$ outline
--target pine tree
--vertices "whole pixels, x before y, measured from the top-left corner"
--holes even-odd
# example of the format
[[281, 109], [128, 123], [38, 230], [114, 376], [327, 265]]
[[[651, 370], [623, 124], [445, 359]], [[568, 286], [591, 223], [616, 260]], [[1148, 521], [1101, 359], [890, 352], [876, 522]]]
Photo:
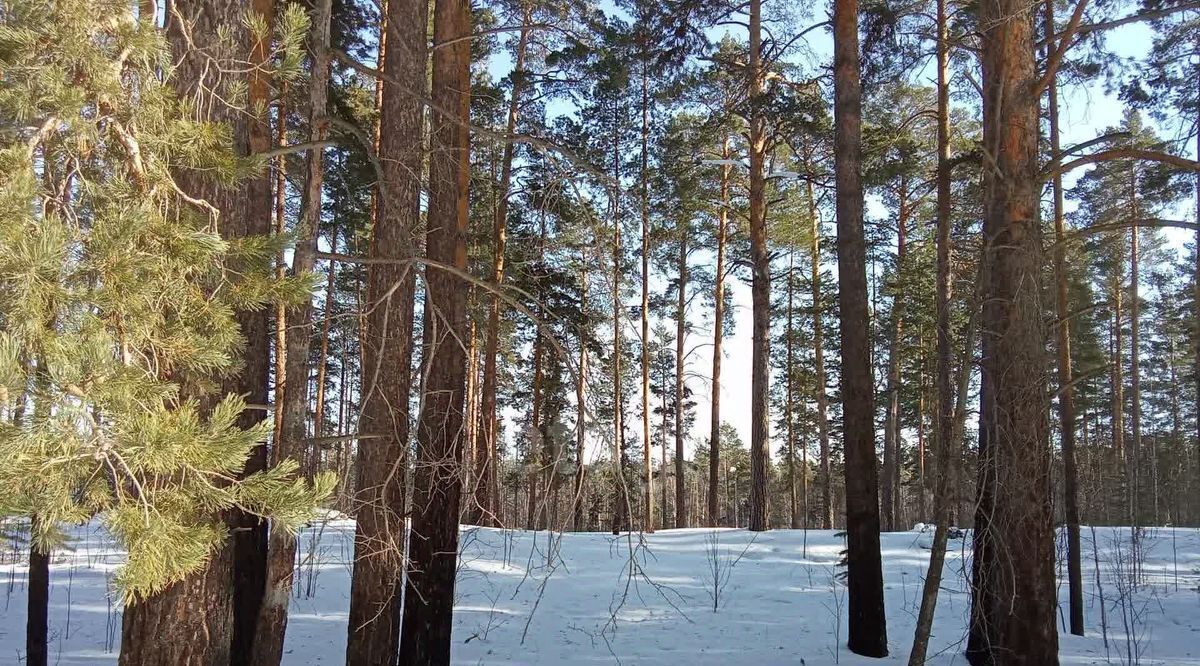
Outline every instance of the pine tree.
[[[33, 549], [46, 554], [60, 540], [59, 525], [100, 517], [129, 553], [116, 581], [126, 604], [122, 664], [153, 660], [154, 644], [137, 640], [150, 625], [159, 623], [163, 642], [204, 626], [208, 639], [189, 641], [187, 651], [196, 661], [228, 660], [234, 642], [233, 549], [227, 533], [240, 522], [234, 508], [242, 508], [294, 532], [332, 487], [332, 477], [317, 477], [312, 485], [294, 479], [295, 464], [246, 475], [247, 467], [271, 428], [234, 391], [249, 343], [238, 328], [272, 301], [292, 302], [307, 292], [307, 279], [273, 281], [269, 267], [277, 247], [238, 217], [242, 184], [261, 169], [258, 160], [247, 155], [246, 133], [234, 134], [230, 125], [204, 117], [187, 92], [185, 66], [160, 79], [166, 55], [161, 34], [150, 20], [137, 21], [127, 3], [67, 3], [49, 10], [36, 3], [9, 3], [0, 51], [4, 79], [0, 102], [9, 118], [39, 118], [36, 129], [19, 133], [4, 145], [3, 208], [10, 223], [0, 243], [5, 287], [0, 293], [4, 323], [0, 341], [6, 399], [34, 405], [33, 413], [5, 425], [0, 444], [8, 461], [0, 482], [6, 490], [5, 512], [34, 516]], [[280, 79], [294, 74], [297, 40], [304, 30], [303, 14], [288, 11], [279, 23]], [[213, 46], [215, 63], [251, 56], [228, 43]], [[251, 14], [244, 33], [269, 41], [265, 23]], [[199, 615], [185, 610], [203, 599], [213, 612]], [[63, 72], [85, 72], [68, 81]]]

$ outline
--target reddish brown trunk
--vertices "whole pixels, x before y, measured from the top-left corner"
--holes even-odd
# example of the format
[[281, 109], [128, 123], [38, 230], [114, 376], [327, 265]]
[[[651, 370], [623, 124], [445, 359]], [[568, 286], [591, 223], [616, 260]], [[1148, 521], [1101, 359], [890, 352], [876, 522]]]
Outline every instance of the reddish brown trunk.
[[[478, 433], [479, 440], [474, 450], [475, 480], [473, 490], [473, 508], [474, 522], [487, 526], [498, 526], [499, 496], [496, 472], [498, 425], [496, 404], [501, 300], [498, 294], [492, 293], [483, 356], [484, 364]], [[508, 111], [497, 204], [495, 208], [493, 222], [493, 280], [495, 289], [503, 284], [505, 274], [506, 230], [509, 192], [511, 185], [515, 144], [511, 138], [515, 134], [526, 73], [525, 62], [530, 30], [522, 29], [519, 34], [512, 77], [512, 88]], [[523, 18], [525, 26], [531, 22], [530, 8], [526, 5]]]
[[[651, 250], [649, 243], [649, 171], [648, 167], [649, 151], [649, 119], [650, 109], [647, 55], [643, 53], [641, 76], [641, 160], [640, 177], [641, 211], [641, 359], [641, 393], [644, 491], [643, 514], [643, 529], [648, 532], [654, 532], [653, 489], [653, 474], [651, 453], [649, 397], [649, 257]], [[665, 501], [662, 508], [664, 529], [666, 525], [666, 507]], [[677, 501], [676, 520], [678, 525], [680, 507]], [[664, 451], [663, 466], [665, 472], [666, 459]], [[661, 480], [665, 487], [666, 480], [665, 475]]]
[[967, 655], [971, 664], [1058, 664], [1051, 500], [1045, 317], [1040, 285], [1043, 266], [1039, 219], [1038, 98], [1032, 6], [1017, 0], [1000, 0], [981, 5], [984, 147], [994, 164], [984, 171], [984, 232], [990, 276], [985, 283], [982, 329], [983, 345], [979, 477], [974, 546], [973, 596]]
[[359, 439], [353, 512], [357, 518], [346, 658], [347, 662], [367, 666], [390, 666], [397, 657], [404, 544], [405, 489], [410, 439], [410, 394], [415, 280], [411, 264], [387, 263], [416, 256], [415, 230], [419, 227], [424, 128], [422, 103], [416, 94], [392, 81], [405, 82], [406, 86], [422, 92], [426, 78], [426, 2], [422, 0], [387, 0], [382, 61], [390, 81], [383, 82], [380, 103], [379, 152], [383, 179], [376, 194], [377, 213], [368, 254], [380, 262], [367, 267], [365, 320], [362, 325], [362, 403], [358, 432], [372, 439]]
[[[449, 663], [458, 543], [458, 521], [462, 486], [460, 472], [463, 453], [463, 418], [466, 357], [462, 342], [467, 332], [465, 305], [466, 286], [458, 275], [427, 265], [424, 328], [425, 388], [417, 435], [418, 460], [414, 472], [413, 503], [399, 663], [411, 666], [434, 666]], [[468, 0], [434, 0], [433, 43], [442, 45], [433, 52], [431, 96], [435, 110], [430, 117], [430, 166], [426, 257], [464, 272], [467, 262], [468, 187], [470, 170], [469, 114], [471, 49], [471, 7]]]
[[864, 202], [861, 169], [861, 85], [859, 67], [857, 0], [834, 0], [835, 167], [840, 316], [845, 464], [849, 633], [848, 647], [854, 653], [879, 658], [888, 654], [879, 537], [879, 509], [874, 424], [874, 406], [863, 215]]

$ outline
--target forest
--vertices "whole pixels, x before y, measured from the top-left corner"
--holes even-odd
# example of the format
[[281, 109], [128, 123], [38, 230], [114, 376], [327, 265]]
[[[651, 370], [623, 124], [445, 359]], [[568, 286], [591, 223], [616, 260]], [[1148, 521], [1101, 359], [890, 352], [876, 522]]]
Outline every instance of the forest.
[[972, 664], [1200, 664], [1200, 2], [1189, 0], [354, 0], [0, 0], [0, 575], [0, 663], [195, 666], [533, 664]]

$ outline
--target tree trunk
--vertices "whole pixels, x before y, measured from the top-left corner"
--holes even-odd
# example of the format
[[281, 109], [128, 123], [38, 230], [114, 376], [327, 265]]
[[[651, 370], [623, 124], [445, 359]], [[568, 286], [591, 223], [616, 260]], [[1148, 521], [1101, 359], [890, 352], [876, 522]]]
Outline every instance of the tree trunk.
[[688, 528], [689, 514], [686, 498], [684, 445], [685, 435], [684, 393], [686, 389], [685, 370], [685, 341], [687, 329], [686, 315], [687, 311], [688, 257], [688, 235], [687, 220], [683, 220], [679, 241], [677, 310], [676, 317], [676, 356], [674, 405], [675, 417], [675, 452], [674, 456], [675, 478], [675, 499], [674, 524], [676, 528]]
[[[768, 517], [767, 479], [769, 472], [769, 404], [770, 292], [770, 259], [767, 247], [765, 185], [766, 133], [765, 120], [756, 102], [749, 120], [749, 227], [752, 273], [752, 312], [751, 433], [750, 453], [751, 475], [749, 518], [748, 526], [751, 531], [763, 531], [769, 528]], [[747, 70], [749, 98], [755, 101], [761, 93], [763, 76], [761, 27], [761, 0], [749, 0], [749, 66]]]
[[[250, 653], [265, 579], [266, 530], [258, 519], [235, 510], [225, 517], [233, 536], [213, 553], [204, 568], [160, 592], [128, 606], [123, 613], [120, 665], [162, 664], [225, 666], [244, 663]], [[265, 119], [230, 107], [221, 101], [232, 85], [245, 84], [251, 106], [268, 97], [267, 82], [261, 72], [250, 75], [220, 71], [212, 66], [212, 52], [193, 46], [216, 43], [219, 29], [235, 44], [241, 56], [258, 63], [265, 57], [270, 44], [255, 44], [243, 23], [245, 4], [231, 0], [174, 0], [165, 20], [166, 36], [176, 64], [174, 79], [178, 96], [192, 101], [204, 120], [228, 122], [232, 128], [234, 153], [243, 156], [270, 146], [270, 131]], [[266, 236], [271, 230], [271, 180], [266, 173], [230, 187], [216, 182], [202, 173], [179, 169], [174, 180], [186, 194], [204, 199], [221, 211], [219, 232], [224, 239]], [[270, 369], [270, 324], [267, 310], [237, 312], [236, 319], [245, 342], [242, 372], [222, 381], [217, 393], [243, 395], [250, 404], [267, 404]], [[256, 447], [243, 468], [243, 475], [262, 470], [266, 463], [266, 446]], [[247, 410], [239, 418], [237, 427], [252, 428], [265, 417], [261, 410]], [[256, 0], [251, 7], [269, 21], [272, 11], [268, 0]]]
[[612, 350], [613, 356], [612, 363], [614, 400], [613, 409], [613, 436], [612, 447], [614, 482], [611, 517], [613, 534], [619, 534], [625, 521], [626, 493], [623, 465], [624, 446], [623, 439], [623, 396], [621, 376], [621, 358], [623, 338], [621, 327], [622, 309], [620, 287], [622, 267], [622, 240], [620, 214], [620, 147], [617, 129], [619, 122], [618, 105], [614, 101], [612, 159], [613, 183], [610, 193], [613, 230], [612, 243], [612, 317], [613, 333]]
[[[24, 663], [30, 666], [48, 666], [48, 617], [50, 576], [49, 572], [50, 554], [31, 542], [29, 553], [27, 591], [26, 654]], [[39, 532], [40, 519], [36, 514], [30, 517], [30, 535]]]
[[900, 462], [900, 348], [903, 325], [902, 271], [907, 251], [907, 183], [902, 175], [898, 193], [899, 205], [897, 223], [897, 246], [895, 283], [893, 287], [892, 327], [888, 353], [887, 386], [887, 407], [884, 438], [883, 478], [881, 484], [882, 506], [882, 530], [887, 531], [902, 529], [898, 524], [899, 498], [900, 490], [898, 481]]
[[[424, 359], [427, 373], [417, 436], [418, 463], [415, 469], [413, 503], [399, 663], [414, 666], [433, 666], [449, 663], [458, 543], [458, 522], [462, 484], [459, 470], [462, 463], [465, 351], [460, 341], [466, 336], [465, 287], [458, 275], [427, 265], [425, 275]], [[432, 53], [432, 98], [436, 111], [431, 116], [430, 166], [426, 254], [429, 259], [465, 271], [467, 263], [468, 190], [470, 170], [469, 121], [471, 46], [471, 7], [468, 0], [434, 0], [433, 43], [442, 45]]]
[[386, 666], [394, 662], [398, 651], [402, 573], [405, 549], [405, 490], [410, 444], [410, 399], [415, 289], [414, 267], [393, 262], [416, 256], [415, 230], [419, 227], [424, 125], [422, 101], [393, 81], [403, 81], [421, 92], [426, 78], [426, 3], [422, 0], [387, 0], [383, 41], [383, 68], [389, 79], [383, 82], [380, 103], [379, 154], [383, 178], [375, 194], [377, 211], [368, 255], [378, 262], [368, 265], [366, 280], [366, 316], [362, 331], [361, 404], [358, 431], [375, 438], [358, 441], [354, 505], [356, 527], [346, 657], [348, 663], [366, 666]]
[[789, 265], [787, 279], [787, 290], [786, 359], [785, 373], [786, 381], [785, 415], [787, 450], [787, 468], [789, 492], [789, 525], [791, 529], [798, 529], [800, 525], [798, 510], [796, 483], [794, 412], [795, 408], [793, 379], [794, 375], [794, 275], [795, 253], [793, 249], [789, 254]]
[[[1071, 353], [1070, 332], [1071, 328], [1066, 261], [1066, 241], [1064, 215], [1064, 193], [1061, 173], [1052, 178], [1055, 240], [1053, 263], [1056, 288], [1056, 315], [1058, 322], [1056, 330], [1059, 395], [1059, 409], [1063, 474], [1064, 515], [1067, 533], [1067, 560], [1069, 595], [1070, 632], [1075, 635], [1084, 636], [1083, 593], [1076, 460], [1076, 421]], [[1050, 159], [1056, 162], [1061, 154], [1057, 85], [1055, 76], [1050, 79], [1048, 87], [1048, 115], [1051, 150]], [[1054, 4], [1052, 0], [1044, 2], [1046, 34], [1055, 34]], [[1048, 51], [1057, 47], [1053, 40], [1048, 43]]]
[[812, 225], [811, 240], [811, 275], [813, 318], [813, 338], [815, 385], [819, 447], [821, 487], [821, 496], [820, 520], [822, 529], [833, 529], [832, 472], [828, 417], [828, 400], [826, 392], [826, 377], [824, 360], [823, 329], [820, 258], [820, 242], [821, 224], [819, 219], [811, 179], [806, 184], [809, 211]]
[[[708, 527], [718, 527], [720, 520], [719, 496], [720, 484], [720, 407], [721, 369], [723, 357], [725, 255], [729, 208], [729, 187], [730, 165], [722, 165], [720, 196], [721, 205], [718, 214], [716, 261], [714, 280], [714, 328], [711, 389], [711, 409], [707, 509]], [[725, 135], [722, 142], [722, 159], [728, 160], [730, 155], [729, 136]]]
[[991, 274], [984, 293], [980, 465], [974, 546], [973, 596], [967, 655], [971, 664], [1058, 664], [1048, 421], [1044, 306], [1040, 285], [1043, 266], [1039, 215], [1038, 112], [1038, 75], [1034, 54], [1033, 7], [1017, 0], [981, 4], [984, 147], [994, 166], [984, 170], [984, 234]]
[[[585, 529], [584, 519], [583, 494], [585, 474], [585, 449], [587, 416], [586, 399], [587, 363], [588, 359], [586, 339], [581, 335], [579, 341], [579, 356], [575, 390], [576, 394], [576, 472], [574, 482], [574, 493], [572, 501], [572, 525], [574, 531], [581, 531]], [[588, 313], [588, 276], [586, 270], [580, 276], [580, 313]]]
[[[326, 279], [320, 350], [317, 358], [316, 393], [313, 436], [322, 438], [325, 434], [325, 408], [327, 400], [326, 389], [328, 370], [329, 344], [330, 332], [333, 316], [333, 309], [336, 298], [336, 280], [337, 270], [335, 262], [330, 260]], [[310, 464], [306, 472], [310, 477], [320, 470], [320, 445], [313, 445], [309, 460]], [[331, 252], [337, 253], [337, 225], [330, 234], [330, 242]]]
[[[641, 352], [640, 356], [641, 374], [641, 390], [644, 497], [643, 529], [648, 532], [654, 532], [653, 500], [653, 475], [651, 451], [649, 400], [649, 355], [648, 351], [649, 333], [649, 256], [650, 252], [649, 237], [649, 175], [648, 164], [649, 117], [650, 109], [647, 54], [643, 52], [641, 67], [641, 141], [640, 157], [641, 233]], [[678, 506], [675, 514], [678, 519]]]
[[[475, 449], [475, 464], [476, 476], [473, 495], [473, 511], [477, 513], [474, 523], [496, 527], [499, 507], [498, 484], [496, 473], [498, 426], [497, 411], [497, 387], [501, 298], [494, 292], [490, 300], [485, 346], [479, 431], [480, 439]], [[495, 289], [503, 284], [505, 274], [506, 228], [509, 194], [511, 186], [515, 145], [513, 141], [519, 114], [521, 98], [525, 83], [525, 62], [530, 30], [523, 27], [519, 33], [513, 72], [510, 76], [512, 87], [507, 116], [498, 198], [493, 221], [493, 280]], [[524, 4], [523, 21], [527, 27], [531, 21], [530, 7]]]
[[[290, 459], [302, 468], [305, 464], [304, 440], [307, 432], [309, 362], [313, 323], [313, 305], [311, 295], [285, 314], [289, 325], [286, 348], [286, 376], [292, 378], [284, 391], [281, 437], [272, 453], [272, 465], [277, 466]], [[281, 660], [295, 565], [296, 539], [284, 530], [270, 529], [266, 586], [256, 626], [252, 663], [257, 664], [278, 664]], [[324, 173], [323, 148], [309, 150], [300, 217], [293, 254], [291, 274], [298, 277], [314, 271], [321, 216]], [[312, 56], [312, 71], [310, 77], [310, 141], [317, 142], [324, 140], [328, 125], [326, 107], [330, 65], [328, 53], [332, 0], [324, 0], [316, 5], [309, 40]]]
[[874, 428], [874, 404], [863, 219], [864, 199], [861, 172], [861, 85], [859, 67], [857, 0], [834, 0], [835, 163], [840, 322], [842, 349], [842, 381], [845, 463], [849, 633], [848, 648], [858, 655], [881, 657], [888, 655], [879, 534], [879, 510]]
[[[1137, 542], [1136, 535], [1136, 528], [1142, 520], [1140, 490], [1141, 422], [1140, 362], [1139, 279], [1139, 234], [1137, 225], [1133, 223], [1130, 227], [1130, 285], [1129, 306], [1130, 328], [1130, 356], [1131, 440], [1129, 448], [1129, 472], [1130, 524], [1135, 530], [1135, 547]], [[1134, 221], [1139, 218], [1137, 169], [1135, 162], [1130, 162], [1131, 186], [1131, 213]]]

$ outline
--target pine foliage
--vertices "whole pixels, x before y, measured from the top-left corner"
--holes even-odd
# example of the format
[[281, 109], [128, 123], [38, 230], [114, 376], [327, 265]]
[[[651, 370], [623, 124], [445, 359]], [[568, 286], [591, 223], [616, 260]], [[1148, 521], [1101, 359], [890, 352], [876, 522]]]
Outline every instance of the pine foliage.
[[[281, 239], [257, 238], [230, 243], [218, 234], [219, 211], [179, 189], [171, 175], [179, 169], [201, 170], [219, 182], [232, 183], [262, 167], [257, 161], [232, 154], [229, 126], [197, 121], [187, 103], [172, 96], [169, 60], [159, 30], [135, 19], [126, 0], [2, 1], [0, 5], [0, 157], [0, 408], [7, 417], [0, 422], [0, 516], [35, 516], [33, 543], [46, 550], [59, 541], [58, 526], [99, 516], [128, 549], [129, 557], [116, 582], [126, 600], [153, 593], [201, 566], [226, 536], [225, 512], [239, 507], [294, 532], [333, 488], [334, 478], [322, 475], [307, 483], [288, 463], [244, 478], [241, 471], [253, 449], [266, 441], [270, 424], [244, 430], [235, 424], [243, 410], [264, 408], [216, 391], [218, 380], [237, 372], [243, 343], [233, 313], [310, 294], [311, 279], [275, 279], [271, 267]], [[304, 13], [295, 8], [280, 22], [277, 59], [285, 76], [303, 35]]]

